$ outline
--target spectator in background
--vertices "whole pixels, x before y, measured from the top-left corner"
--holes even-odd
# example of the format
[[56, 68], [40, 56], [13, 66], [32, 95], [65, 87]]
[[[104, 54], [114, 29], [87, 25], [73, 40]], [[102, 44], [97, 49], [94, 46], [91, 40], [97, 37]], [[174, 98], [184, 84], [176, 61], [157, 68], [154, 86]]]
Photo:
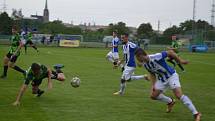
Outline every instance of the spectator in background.
[[45, 44], [45, 42], [46, 38], [47, 37], [43, 36], [41, 42], [44, 46]]

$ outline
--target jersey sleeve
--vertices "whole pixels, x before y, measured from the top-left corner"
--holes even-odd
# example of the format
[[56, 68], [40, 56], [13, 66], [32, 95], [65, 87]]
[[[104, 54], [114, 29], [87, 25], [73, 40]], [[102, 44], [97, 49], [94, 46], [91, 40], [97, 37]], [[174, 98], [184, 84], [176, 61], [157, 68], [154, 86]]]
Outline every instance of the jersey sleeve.
[[43, 74], [48, 75], [48, 69], [45, 65], [41, 65], [41, 69]]
[[154, 54], [149, 56], [151, 58], [149, 59], [160, 61], [158, 60], [165, 59], [167, 56], [167, 52], [166, 51], [162, 51], [164, 52]]
[[32, 81], [33, 77], [31, 74], [28, 74], [25, 79], [24, 82], [24, 84], [29, 85], [30, 82]]
[[137, 45], [133, 43], [131, 45], [130, 43], [130, 48], [135, 49], [137, 48]]
[[164, 52], [161, 52], [162, 56], [163, 59], [167, 57], [168, 55], [166, 51], [162, 51]]

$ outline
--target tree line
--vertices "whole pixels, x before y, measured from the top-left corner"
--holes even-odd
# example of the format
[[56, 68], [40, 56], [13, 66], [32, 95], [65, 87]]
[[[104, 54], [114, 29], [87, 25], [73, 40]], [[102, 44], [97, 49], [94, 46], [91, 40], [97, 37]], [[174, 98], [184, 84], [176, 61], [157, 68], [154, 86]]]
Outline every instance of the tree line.
[[[11, 35], [11, 29], [14, 24], [17, 28], [21, 30], [21, 28], [25, 27], [33, 29], [37, 31], [39, 33], [56, 35], [54, 34], [68, 34], [83, 35], [85, 39], [89, 40], [102, 41], [103, 36], [111, 35], [114, 30], [118, 31], [119, 35], [125, 32], [130, 33], [132, 33], [132, 32], [127, 25], [123, 22], [119, 22], [115, 24], [111, 23], [109, 24], [107, 28], [102, 28], [95, 31], [90, 30], [86, 29], [84, 30], [77, 26], [70, 27], [66, 27], [63, 23], [62, 21], [58, 20], [46, 23], [40, 22], [42, 21], [27, 19], [23, 19], [23, 16], [20, 11], [14, 11], [11, 17], [5, 12], [1, 13], [0, 16], [0, 35]], [[215, 28], [206, 21], [202, 20], [195, 21], [191, 20], [186, 20], [188, 21], [181, 22], [179, 26], [174, 25], [174, 26], [168, 28], [161, 33], [157, 31], [153, 30], [152, 25], [149, 23], [143, 23], [137, 28], [137, 32], [133, 33], [133, 37], [134, 37], [135, 40], [142, 39], [150, 39], [151, 43], [162, 44], [167, 44], [171, 43], [171, 37], [174, 35], [201, 35], [202, 39], [206, 41], [215, 41]]]

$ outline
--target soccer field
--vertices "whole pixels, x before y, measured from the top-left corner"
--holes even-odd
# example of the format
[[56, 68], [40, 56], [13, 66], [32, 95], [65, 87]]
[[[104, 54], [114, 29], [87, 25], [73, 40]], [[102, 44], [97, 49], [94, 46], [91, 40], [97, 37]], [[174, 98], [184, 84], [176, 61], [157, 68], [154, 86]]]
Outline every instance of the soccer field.
[[[143, 80], [128, 83], [126, 93], [124, 96], [112, 96], [113, 92], [118, 91], [121, 74], [120, 69], [114, 71], [111, 64], [105, 60], [105, 56], [109, 50], [100, 48], [50, 48], [39, 48], [39, 54], [35, 52], [32, 48], [28, 48], [28, 54], [26, 55], [22, 53], [17, 62], [20, 67], [26, 69], [30, 66], [32, 62], [38, 62], [51, 67], [53, 64], [61, 63], [65, 65], [64, 71], [67, 78], [63, 84], [57, 81], [53, 80], [53, 89], [45, 92], [40, 98], [38, 98], [31, 94], [31, 88], [30, 84], [27, 91], [22, 98], [21, 105], [17, 107], [12, 106], [18, 92], [23, 82], [23, 75], [9, 68], [8, 79], [0, 79], [0, 121], [193, 121], [193, 117], [189, 111], [181, 102], [177, 101], [172, 113], [169, 114], [165, 113], [166, 105], [157, 101], [154, 101], [149, 98], [150, 90], [150, 83]], [[190, 97], [197, 108], [203, 115], [201, 120], [205, 121], [215, 121], [215, 57], [215, 53], [181, 53], [181, 56], [186, 59], [190, 60], [190, 64], [185, 66], [187, 72], [183, 73], [179, 73], [184, 93]], [[78, 76], [81, 80], [81, 86], [78, 88], [74, 88], [70, 85], [70, 81], [74, 76]], [[7, 52], [8, 48], [7, 46], [0, 46], [0, 57], [2, 62], [4, 56]], [[144, 74], [147, 72], [141, 68], [137, 68], [135, 74]], [[41, 86], [42, 89], [46, 90], [47, 86], [47, 80], [44, 80]], [[167, 90], [166, 95], [173, 96], [171, 92]], [[3, 69], [1, 64], [0, 69], [1, 74]]]

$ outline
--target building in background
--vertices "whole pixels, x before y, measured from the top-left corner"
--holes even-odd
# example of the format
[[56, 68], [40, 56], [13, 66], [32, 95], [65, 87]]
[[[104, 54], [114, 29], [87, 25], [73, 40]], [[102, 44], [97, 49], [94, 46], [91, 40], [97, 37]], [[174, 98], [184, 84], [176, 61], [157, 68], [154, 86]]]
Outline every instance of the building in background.
[[32, 18], [35, 18], [40, 21], [45, 23], [49, 22], [49, 15], [48, 4], [47, 0], [46, 0], [45, 7], [43, 12], [43, 16], [41, 15], [37, 15], [37, 14], [35, 15], [31, 15]]

